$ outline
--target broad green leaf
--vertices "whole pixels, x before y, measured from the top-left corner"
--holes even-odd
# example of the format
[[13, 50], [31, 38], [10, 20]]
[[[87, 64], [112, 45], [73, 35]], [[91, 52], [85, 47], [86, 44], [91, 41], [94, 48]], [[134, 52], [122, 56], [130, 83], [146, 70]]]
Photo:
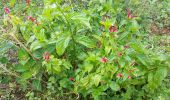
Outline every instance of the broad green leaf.
[[34, 51], [42, 47], [44, 45], [38, 41], [35, 41], [31, 43], [30, 48], [31, 51]]
[[91, 64], [87, 64], [83, 67], [85, 67], [85, 71], [89, 72], [93, 69], [93, 65]]
[[58, 39], [56, 43], [56, 51], [58, 55], [62, 55], [65, 51], [65, 50], [67, 47], [71, 39], [70, 35], [64, 35]]
[[115, 82], [111, 82], [110, 84], [110, 88], [114, 91], [116, 91], [120, 90], [120, 86]]
[[29, 71], [25, 72], [21, 75], [21, 78], [25, 80], [31, 78], [32, 77], [32, 73]]
[[95, 46], [95, 44], [96, 42], [88, 37], [89, 36], [80, 35], [76, 35], [75, 38], [76, 42], [77, 42], [89, 48], [94, 48]]
[[145, 55], [140, 54], [138, 55], [137, 56], [138, 59], [143, 65], [148, 66], [146, 59], [147, 59]]
[[167, 68], [165, 67], [160, 67], [162, 68], [158, 68], [158, 71], [157, 69], [155, 76], [154, 74], [154, 79], [156, 83], [161, 84], [162, 80], [167, 76], [168, 72]]
[[1, 64], [6, 64], [10, 61], [6, 58], [8, 57], [0, 57], [0, 64], [3, 63]]
[[0, 43], [0, 53], [4, 53], [5, 52], [13, 46], [13, 43], [9, 42], [2, 42], [4, 43]]
[[10, 2], [10, 6], [13, 7], [16, 1], [17, 0], [11, 0]]
[[92, 79], [94, 84], [96, 85], [94, 86], [98, 86], [101, 79], [101, 76], [96, 74]]
[[33, 32], [36, 38], [40, 41], [45, 41], [46, 38], [45, 33], [45, 29], [40, 29], [39, 27], [35, 27], [33, 30]]
[[119, 41], [123, 40], [125, 38], [129, 35], [129, 32], [125, 32], [119, 37]]
[[33, 89], [40, 91], [42, 90], [41, 83], [42, 82], [38, 79], [35, 80], [34, 79], [32, 83]]
[[132, 27], [131, 25], [130, 30], [134, 32], [138, 31], [139, 27], [139, 26], [136, 20], [133, 20], [132, 23]]
[[65, 68], [70, 69], [72, 66], [70, 62], [68, 61], [63, 60], [62, 63]]
[[84, 14], [77, 14], [79, 15], [74, 15], [71, 19], [76, 21], [77, 22], [81, 24], [83, 24], [89, 28], [91, 30], [92, 29], [90, 24], [89, 21], [90, 19], [85, 17], [87, 16]]
[[24, 72], [29, 70], [29, 67], [21, 65], [22, 64], [17, 64], [19, 65], [16, 65], [14, 69], [16, 70], [14, 71], [20, 72]]
[[31, 43], [35, 40], [35, 36], [34, 35], [30, 37], [27, 42], [27, 46], [30, 42]]
[[60, 79], [59, 83], [61, 87], [66, 88], [68, 87], [69, 81], [67, 78], [65, 78], [61, 80]]
[[19, 49], [18, 54], [19, 62], [23, 65], [25, 65], [28, 61], [30, 58], [27, 52], [23, 49]]

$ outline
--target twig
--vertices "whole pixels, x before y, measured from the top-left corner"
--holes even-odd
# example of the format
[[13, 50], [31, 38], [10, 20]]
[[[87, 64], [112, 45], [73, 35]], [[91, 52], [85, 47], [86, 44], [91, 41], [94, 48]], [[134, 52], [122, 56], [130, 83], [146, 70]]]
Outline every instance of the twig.
[[32, 54], [30, 50], [21, 42], [19, 40], [15, 35], [16, 29], [11, 33], [10, 32], [10, 36], [13, 37], [14, 40], [27, 51], [27, 52], [35, 61], [36, 59]]

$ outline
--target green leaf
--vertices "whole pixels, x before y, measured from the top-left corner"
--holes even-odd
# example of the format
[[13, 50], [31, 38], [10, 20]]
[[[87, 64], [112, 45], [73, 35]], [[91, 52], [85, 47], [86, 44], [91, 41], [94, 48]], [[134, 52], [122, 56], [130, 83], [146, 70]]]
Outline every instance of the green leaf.
[[56, 51], [58, 55], [62, 55], [65, 51], [65, 50], [67, 47], [69, 43], [71, 38], [70, 35], [64, 35], [62, 36], [57, 40], [56, 45]]
[[21, 78], [25, 80], [31, 78], [32, 77], [32, 73], [29, 71], [25, 72], [21, 75]]
[[13, 7], [16, 1], [17, 0], [11, 0], [10, 2], [10, 6]]
[[68, 61], [63, 60], [62, 63], [65, 68], [70, 69], [72, 66], [70, 62]]
[[5, 64], [6, 64], [10, 61], [6, 58], [8, 57], [0, 57], [0, 63]]
[[137, 57], [142, 64], [146, 66], [148, 66], [146, 59], [147, 59], [145, 55], [141, 54], [137, 55]]
[[156, 83], [161, 84], [162, 80], [167, 76], [168, 72], [167, 68], [166, 67], [162, 67], [157, 70], [155, 76], [154, 74], [154, 78]]
[[89, 48], [94, 48], [95, 46], [95, 41], [86, 36], [82, 35], [76, 35], [75, 38], [76, 42], [77, 42]]
[[136, 20], [132, 20], [132, 27], [131, 25], [130, 30], [134, 32], [138, 31], [139, 27], [138, 22]]
[[27, 52], [23, 49], [19, 49], [18, 54], [19, 62], [23, 65], [25, 65], [28, 61], [30, 58]]
[[43, 44], [38, 41], [34, 41], [34, 43], [33, 41], [30, 47], [30, 50], [33, 51], [38, 50], [36, 49], [42, 48]]
[[115, 82], [111, 82], [110, 84], [110, 88], [114, 91], [116, 91], [120, 90], [120, 86]]
[[79, 22], [77, 23], [83, 24], [89, 28], [91, 30], [92, 29], [90, 24], [89, 21], [90, 19], [85, 17], [87, 16], [84, 14], [77, 14], [79, 15], [74, 15], [71, 19], [76, 21], [76, 23]]
[[13, 43], [9, 42], [1, 42], [0, 45], [0, 53], [4, 53], [5, 52], [13, 46]]
[[32, 87], [33, 85], [33, 89], [40, 91], [42, 90], [41, 83], [42, 82], [38, 79], [34, 80], [33, 79]]
[[22, 64], [19, 64], [15, 66], [15, 71], [20, 72], [24, 72], [29, 70], [29, 67], [21, 65]]
[[96, 85], [94, 86], [98, 86], [101, 79], [101, 76], [100, 75], [95, 75], [92, 79], [94, 84]]
[[69, 81], [67, 78], [65, 78], [61, 80], [60, 79], [59, 83], [61, 87], [66, 88], [68, 87]]
[[83, 67], [85, 67], [85, 71], [89, 72], [88, 73], [93, 69], [93, 65], [91, 64], [87, 64]]
[[45, 29], [41, 29], [38, 27], [36, 28], [34, 28], [33, 32], [36, 37], [39, 41], [45, 41], [46, 37], [45, 34]]
[[119, 41], [120, 41], [127, 37], [129, 33], [130, 32], [125, 32], [119, 37]]

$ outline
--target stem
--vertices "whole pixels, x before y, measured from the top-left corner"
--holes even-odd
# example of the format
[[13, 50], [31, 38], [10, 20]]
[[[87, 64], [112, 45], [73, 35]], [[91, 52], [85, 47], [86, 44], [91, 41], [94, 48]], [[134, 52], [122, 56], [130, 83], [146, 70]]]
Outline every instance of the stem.
[[21, 47], [25, 49], [30, 56], [35, 60], [37, 59], [32, 55], [32, 54], [30, 50], [21, 42], [19, 40], [15, 35], [14, 32], [15, 34], [16, 30], [11, 33], [10, 34], [11, 38], [12, 36], [13, 38]]

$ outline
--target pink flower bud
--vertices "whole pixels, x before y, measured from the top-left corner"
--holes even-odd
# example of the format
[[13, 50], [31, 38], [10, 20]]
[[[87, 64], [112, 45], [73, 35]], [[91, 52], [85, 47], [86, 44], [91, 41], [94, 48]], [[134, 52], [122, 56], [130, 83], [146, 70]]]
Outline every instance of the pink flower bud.
[[101, 62], [104, 63], [108, 62], [108, 59], [106, 57], [102, 57], [104, 58], [101, 58]]
[[122, 78], [123, 76], [123, 74], [119, 73], [118, 75], [117, 73], [117, 78]]
[[10, 9], [8, 7], [4, 7], [4, 11], [7, 15], [8, 14], [10, 13]]
[[109, 29], [110, 33], [116, 32], [118, 30], [117, 27], [118, 26], [110, 26]]

